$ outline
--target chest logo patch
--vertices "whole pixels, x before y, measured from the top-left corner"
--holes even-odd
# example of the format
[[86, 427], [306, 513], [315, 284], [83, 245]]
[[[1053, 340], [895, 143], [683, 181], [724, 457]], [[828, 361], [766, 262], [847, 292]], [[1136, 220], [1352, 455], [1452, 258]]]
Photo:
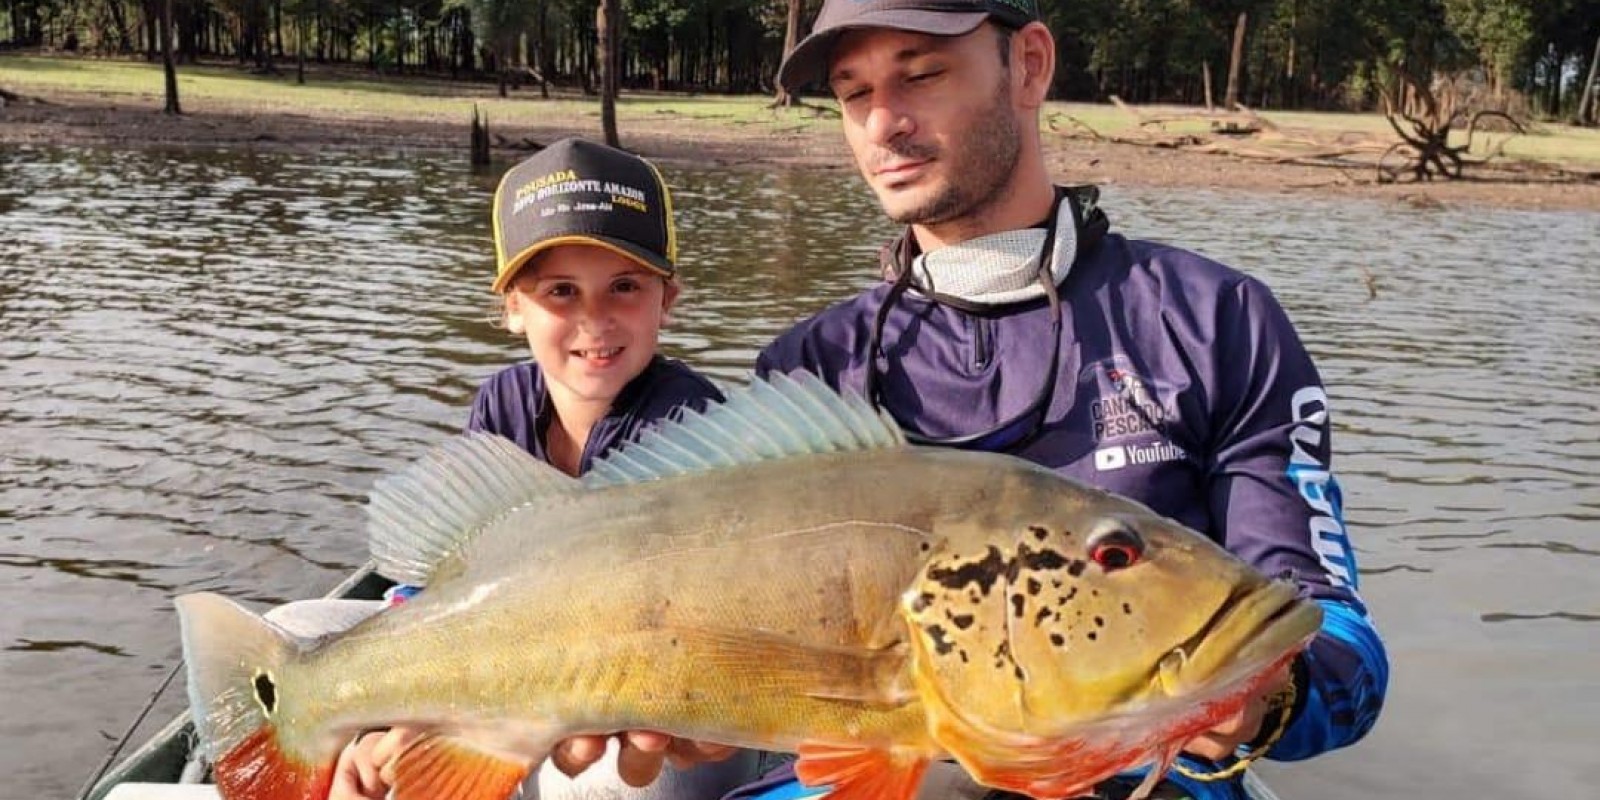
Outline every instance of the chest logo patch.
[[1114, 357], [1086, 366], [1080, 376], [1080, 381], [1093, 387], [1089, 407], [1094, 440], [1101, 445], [1094, 451], [1094, 467], [1099, 472], [1117, 471], [1130, 466], [1151, 465], [1188, 458], [1187, 453], [1168, 439], [1165, 428], [1172, 413], [1162, 401], [1162, 393], [1158, 385], [1135, 372], [1124, 355]]

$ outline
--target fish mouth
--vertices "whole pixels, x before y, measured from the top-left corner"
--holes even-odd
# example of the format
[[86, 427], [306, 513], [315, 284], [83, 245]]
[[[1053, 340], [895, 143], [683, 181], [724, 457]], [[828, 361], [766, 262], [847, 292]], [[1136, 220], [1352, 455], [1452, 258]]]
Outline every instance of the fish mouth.
[[1253, 675], [1303, 646], [1319, 629], [1322, 615], [1320, 606], [1299, 598], [1297, 587], [1287, 581], [1273, 580], [1237, 591], [1228, 597], [1200, 630], [1165, 655], [1158, 664], [1156, 678], [1159, 686], [1170, 696], [1188, 694], [1205, 684], [1228, 683]]

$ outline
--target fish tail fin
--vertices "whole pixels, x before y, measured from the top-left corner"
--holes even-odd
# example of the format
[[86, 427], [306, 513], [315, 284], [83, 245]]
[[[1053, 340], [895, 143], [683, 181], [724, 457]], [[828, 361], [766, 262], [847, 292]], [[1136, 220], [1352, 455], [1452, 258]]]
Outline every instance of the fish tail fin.
[[809, 786], [827, 785], [831, 788], [825, 800], [910, 800], [915, 796], [929, 762], [927, 756], [917, 751], [829, 745], [806, 743], [800, 746], [795, 771], [802, 784]]
[[338, 751], [337, 741], [329, 738], [323, 748], [285, 747], [278, 722], [281, 669], [299, 652], [296, 641], [266, 621], [218, 594], [200, 593], [177, 597], [192, 719], [212, 765], [219, 789], [226, 800], [320, 800], [327, 796]]

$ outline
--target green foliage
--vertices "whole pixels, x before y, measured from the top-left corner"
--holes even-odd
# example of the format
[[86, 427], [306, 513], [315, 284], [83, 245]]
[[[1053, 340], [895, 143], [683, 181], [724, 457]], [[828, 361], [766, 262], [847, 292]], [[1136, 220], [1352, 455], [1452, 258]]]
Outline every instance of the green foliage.
[[[1600, 31], [1600, 0], [1044, 0], [1040, 7], [1058, 39], [1057, 96], [1098, 100], [1115, 93], [1133, 102], [1199, 102], [1204, 69], [1209, 68], [1217, 95], [1227, 77], [1234, 26], [1241, 11], [1249, 16], [1241, 74], [1246, 102], [1257, 106], [1329, 109], [1374, 103], [1376, 87], [1398, 75], [1430, 76], [1437, 71], [1472, 71], [1493, 87], [1548, 97], [1547, 106], [1570, 105]], [[475, 69], [490, 51], [519, 64], [524, 41], [547, 50], [540, 62], [556, 83], [577, 86], [591, 69], [596, 0], [177, 0], [179, 40], [189, 57], [258, 58], [263, 51], [295, 40], [302, 25], [317, 58], [374, 64], [402, 59], [409, 70], [454, 75], [457, 63]], [[769, 85], [782, 47], [787, 0], [624, 0], [626, 19], [622, 86], [754, 91]], [[0, 43], [60, 48], [69, 32], [88, 51], [103, 53], [147, 50], [145, 15], [160, 4], [139, 0], [0, 0]], [[805, 0], [805, 26], [814, 19], [822, 0]], [[541, 17], [546, 21], [545, 41], [535, 43]]]

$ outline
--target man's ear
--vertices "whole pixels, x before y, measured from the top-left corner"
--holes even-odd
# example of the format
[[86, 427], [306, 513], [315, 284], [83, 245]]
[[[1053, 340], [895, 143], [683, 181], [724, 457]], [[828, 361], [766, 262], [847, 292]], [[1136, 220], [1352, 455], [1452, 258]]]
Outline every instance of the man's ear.
[[677, 282], [672, 280], [664, 280], [663, 307], [663, 320], [665, 321], [670, 318], [671, 311], [681, 292], [681, 288]]
[[1014, 34], [1011, 51], [1011, 68], [1014, 80], [1019, 82], [1015, 96], [1017, 103], [1026, 109], [1038, 109], [1043, 105], [1051, 89], [1056, 62], [1056, 50], [1053, 36], [1047, 26], [1037, 20], [1029, 23]]

